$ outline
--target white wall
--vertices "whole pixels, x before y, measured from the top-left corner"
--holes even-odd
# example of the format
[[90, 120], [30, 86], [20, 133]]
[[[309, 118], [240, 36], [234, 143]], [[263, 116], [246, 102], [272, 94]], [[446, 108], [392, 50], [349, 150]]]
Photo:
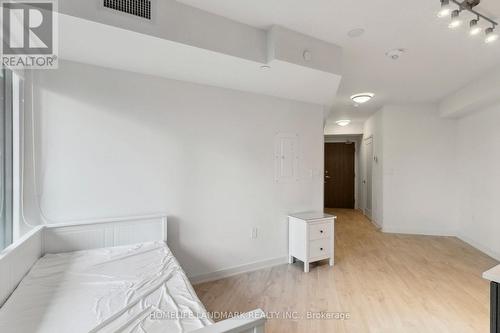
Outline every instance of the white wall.
[[[197, 276], [249, 263], [268, 263], [284, 260], [287, 248], [286, 214], [291, 212], [323, 209], [323, 110], [320, 106], [135, 74], [75, 63], [62, 62], [59, 70], [35, 72], [35, 108], [38, 119], [38, 162], [41, 203], [42, 209], [49, 218], [61, 222], [70, 220], [166, 211], [169, 215], [169, 244], [189, 276]], [[280, 131], [300, 134], [300, 178], [292, 183], [276, 184], [274, 180], [274, 136]], [[250, 239], [252, 227], [259, 227], [258, 240]]]
[[[457, 164], [456, 159], [456, 121], [439, 118], [437, 107], [428, 105], [418, 106], [386, 106], [366, 121], [363, 138], [360, 167], [362, 175], [366, 175], [367, 162], [365, 140], [373, 136], [373, 146], [375, 161], [373, 162], [372, 205], [374, 222], [386, 232], [441, 235], [456, 235], [458, 225], [458, 203], [456, 179]], [[360, 191], [363, 195], [361, 207], [366, 207], [366, 194], [362, 184]]]
[[500, 85], [500, 66], [493, 68], [465, 86], [451, 94], [444, 99], [439, 104], [440, 115], [444, 117], [455, 118], [459, 118], [493, 106], [500, 102], [500, 91], [498, 88]]
[[421, 234], [456, 235], [458, 217], [457, 213], [456, 140], [456, 121], [440, 118], [436, 107], [423, 105], [421, 106], [385, 106], [382, 112], [383, 116], [383, 230], [387, 232], [395, 232]]
[[[340, 109], [336, 108], [335, 110], [330, 110], [327, 117], [325, 125], [325, 135], [360, 135], [364, 133], [364, 125], [367, 119], [373, 115], [371, 113], [367, 113], [357, 109], [355, 113], [351, 110]], [[337, 125], [336, 121], [348, 119], [352, 122], [347, 126], [343, 127]]]
[[500, 225], [498, 215], [498, 206], [500, 199], [500, 103], [485, 110], [478, 110], [473, 114], [458, 120], [458, 180], [460, 185], [459, 208], [460, 206], [459, 225], [460, 229], [459, 236], [464, 240], [499, 260], [500, 260], [500, 244], [498, 236], [500, 235]]

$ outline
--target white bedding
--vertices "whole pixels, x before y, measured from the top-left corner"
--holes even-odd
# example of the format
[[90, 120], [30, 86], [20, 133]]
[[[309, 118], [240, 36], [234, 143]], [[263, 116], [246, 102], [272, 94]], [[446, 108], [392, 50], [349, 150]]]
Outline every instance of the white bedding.
[[[58, 254], [48, 254], [38, 260], [11, 296], [0, 310], [0, 332], [30, 333], [35, 332], [45, 333], [64, 332], [78, 333], [97, 332], [142, 332], [147, 333], [188, 332], [212, 324], [204, 307], [197, 297], [180, 266], [164, 242], [152, 242], [135, 245]], [[152, 318], [153, 313], [158, 319]]]

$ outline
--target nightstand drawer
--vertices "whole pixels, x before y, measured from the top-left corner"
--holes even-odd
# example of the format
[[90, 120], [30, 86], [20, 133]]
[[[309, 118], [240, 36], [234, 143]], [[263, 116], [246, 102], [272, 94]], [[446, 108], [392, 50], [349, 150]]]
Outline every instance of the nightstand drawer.
[[330, 255], [330, 249], [331, 243], [330, 245], [331, 240], [329, 239], [322, 239], [318, 240], [310, 241], [309, 248], [309, 258], [315, 258], [319, 257], [328, 256]]
[[309, 225], [309, 240], [313, 240], [330, 238], [331, 230], [331, 223], [324, 223], [320, 224], [313, 224]]

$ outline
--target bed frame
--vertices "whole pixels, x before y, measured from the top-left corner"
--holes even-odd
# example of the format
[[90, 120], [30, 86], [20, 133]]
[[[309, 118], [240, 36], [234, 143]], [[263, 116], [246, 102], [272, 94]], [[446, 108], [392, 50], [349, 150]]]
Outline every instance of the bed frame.
[[[47, 253], [57, 253], [133, 244], [152, 241], [167, 241], [167, 216], [164, 214], [150, 215], [116, 218], [75, 223], [39, 226], [33, 229], [4, 250], [0, 252], [0, 307], [2, 306], [37, 260]], [[235, 318], [225, 320], [196, 331], [198, 333], [264, 333], [265, 318], [264, 313], [259, 309]]]

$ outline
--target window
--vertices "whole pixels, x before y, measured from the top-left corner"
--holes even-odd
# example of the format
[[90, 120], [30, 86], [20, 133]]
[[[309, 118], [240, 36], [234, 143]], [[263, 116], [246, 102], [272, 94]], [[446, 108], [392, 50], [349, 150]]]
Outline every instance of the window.
[[13, 138], [12, 77], [12, 72], [8, 70], [0, 70], [0, 250], [7, 246], [12, 242], [13, 234]]

